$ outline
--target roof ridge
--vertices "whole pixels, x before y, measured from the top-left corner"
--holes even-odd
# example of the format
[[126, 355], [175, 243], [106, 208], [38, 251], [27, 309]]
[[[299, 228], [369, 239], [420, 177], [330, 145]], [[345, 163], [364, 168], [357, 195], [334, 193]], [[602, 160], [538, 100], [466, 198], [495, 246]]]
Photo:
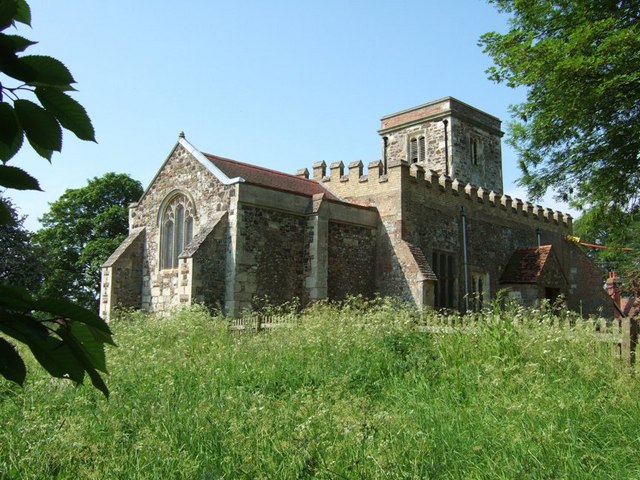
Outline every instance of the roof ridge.
[[252, 168], [257, 169], [284, 176], [293, 178], [304, 181], [313, 183], [314, 184], [319, 184], [311, 179], [300, 177], [296, 175], [268, 168], [253, 164], [215, 155], [207, 153], [204, 153], [205, 156], [211, 160], [216, 159], [230, 162], [245, 166]]

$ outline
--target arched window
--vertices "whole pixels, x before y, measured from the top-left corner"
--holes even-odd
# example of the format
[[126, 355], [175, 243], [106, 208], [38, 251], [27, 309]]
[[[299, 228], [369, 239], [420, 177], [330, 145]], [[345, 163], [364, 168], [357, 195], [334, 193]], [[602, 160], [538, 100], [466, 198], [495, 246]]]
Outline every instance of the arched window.
[[162, 269], [168, 269], [177, 268], [179, 255], [183, 252], [185, 248], [191, 241], [193, 237], [194, 219], [195, 212], [192, 202], [184, 194], [178, 194], [173, 197], [166, 203], [161, 216], [161, 229], [160, 244], [161, 254], [160, 256]]

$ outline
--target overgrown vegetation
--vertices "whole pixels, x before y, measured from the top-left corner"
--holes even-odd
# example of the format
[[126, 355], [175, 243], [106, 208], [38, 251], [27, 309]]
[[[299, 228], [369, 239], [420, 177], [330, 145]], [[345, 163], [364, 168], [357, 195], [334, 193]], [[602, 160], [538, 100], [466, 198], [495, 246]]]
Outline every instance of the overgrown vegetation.
[[613, 356], [611, 344], [593, 340], [593, 325], [562, 312], [510, 308], [468, 317], [422, 316], [389, 302], [353, 302], [340, 308], [322, 305], [303, 312], [296, 325], [259, 333], [230, 334], [224, 317], [212, 317], [202, 309], [183, 310], [168, 317], [131, 313], [111, 323], [119, 348], [109, 350], [111, 398], [107, 401], [95, 390], [50, 377], [29, 359], [31, 373], [23, 389], [2, 379], [0, 385], [0, 478], [248, 478], [296, 479], [301, 478], [638, 478], [640, 467], [637, 459], [640, 391], [637, 379]]

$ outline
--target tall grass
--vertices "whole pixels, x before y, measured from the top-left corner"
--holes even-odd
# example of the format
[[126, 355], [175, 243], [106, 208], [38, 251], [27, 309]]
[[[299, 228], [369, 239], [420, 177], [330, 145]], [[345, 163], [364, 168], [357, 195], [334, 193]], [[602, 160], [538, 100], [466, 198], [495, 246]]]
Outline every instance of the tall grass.
[[[640, 444], [640, 389], [636, 377], [616, 359], [609, 344], [595, 341], [589, 324], [545, 311], [497, 310], [470, 317], [423, 316], [385, 301], [370, 305], [353, 303], [340, 308], [320, 305], [301, 314], [297, 325], [260, 333], [229, 334], [226, 320], [197, 309], [179, 311], [167, 318], [134, 313], [112, 323], [118, 347], [109, 351], [111, 397], [107, 402], [91, 387], [76, 388], [67, 382], [51, 379], [32, 362], [25, 389], [0, 380], [0, 477], [5, 478], [133, 479], [144, 478], [191, 479], [406, 478], [534, 478], [640, 478], [637, 454]], [[432, 327], [453, 322], [459, 325], [444, 332]]]

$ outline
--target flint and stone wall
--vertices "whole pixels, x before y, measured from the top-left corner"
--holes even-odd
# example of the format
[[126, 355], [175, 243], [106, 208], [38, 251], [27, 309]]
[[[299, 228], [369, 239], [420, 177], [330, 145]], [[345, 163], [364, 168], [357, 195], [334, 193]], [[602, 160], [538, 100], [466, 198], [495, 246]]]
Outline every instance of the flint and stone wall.
[[275, 304], [279, 304], [296, 297], [305, 303], [308, 298], [304, 287], [306, 258], [308, 254], [308, 246], [305, 241], [306, 222], [304, 217], [273, 210], [247, 205], [241, 205], [240, 216], [241, 220], [237, 234], [243, 246], [242, 260], [236, 265], [236, 281], [240, 288], [236, 293], [236, 299], [248, 302], [256, 309], [265, 298]]
[[372, 297], [375, 292], [375, 277], [377, 230], [365, 227], [334, 222], [329, 222], [328, 231], [328, 299], [342, 299], [351, 294], [361, 294], [366, 297]]
[[223, 311], [225, 302], [227, 269], [228, 229], [227, 218], [225, 214], [214, 224], [201, 233], [205, 236], [201, 241], [199, 237], [194, 238], [191, 247], [186, 249], [182, 256], [189, 258], [192, 273], [190, 282], [191, 290], [191, 302], [203, 304], [213, 310]]

